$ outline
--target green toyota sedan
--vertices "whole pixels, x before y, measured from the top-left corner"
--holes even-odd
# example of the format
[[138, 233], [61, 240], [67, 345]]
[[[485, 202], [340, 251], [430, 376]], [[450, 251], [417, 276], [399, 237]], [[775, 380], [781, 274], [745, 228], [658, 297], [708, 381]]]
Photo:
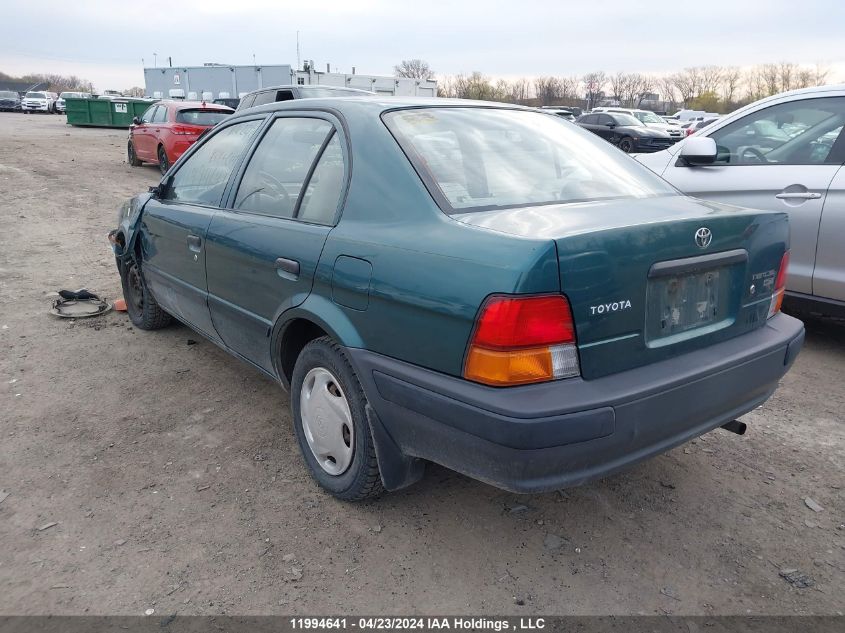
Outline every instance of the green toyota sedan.
[[290, 390], [293, 422], [305, 463], [318, 484], [340, 499], [360, 500], [413, 484], [431, 461], [507, 490], [530, 493], [558, 489], [610, 474], [719, 427], [741, 433], [746, 426], [735, 419], [765, 402], [796, 358], [804, 339], [803, 323], [780, 312], [789, 257], [789, 225], [785, 213], [761, 212], [686, 197], [630, 157], [569, 122], [529, 109], [468, 100], [348, 98], [287, 101], [242, 111], [214, 128], [174, 164], [155, 188], [124, 203], [112, 238], [131, 321], [141, 329], [158, 329], [177, 319]]

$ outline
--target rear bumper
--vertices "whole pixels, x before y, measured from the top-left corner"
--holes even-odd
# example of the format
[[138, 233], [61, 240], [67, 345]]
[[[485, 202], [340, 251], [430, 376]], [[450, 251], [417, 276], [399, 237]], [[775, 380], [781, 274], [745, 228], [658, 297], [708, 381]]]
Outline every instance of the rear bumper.
[[[757, 407], [772, 394], [803, 345], [804, 329], [800, 321], [781, 313], [754, 332], [670, 360], [592, 380], [573, 379], [500, 390], [437, 373], [361, 349], [348, 350], [374, 412], [374, 431], [380, 461], [395, 464], [412, 457], [429, 460], [504, 489], [516, 492], [541, 492], [577, 485], [615, 472], [695, 438]], [[399, 452], [383, 460], [385, 452]]]

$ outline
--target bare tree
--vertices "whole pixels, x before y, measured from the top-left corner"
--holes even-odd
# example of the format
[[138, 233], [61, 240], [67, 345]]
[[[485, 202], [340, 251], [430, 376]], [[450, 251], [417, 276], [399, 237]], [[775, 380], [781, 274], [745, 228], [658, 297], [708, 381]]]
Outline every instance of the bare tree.
[[629, 74], [622, 72], [618, 72], [609, 78], [610, 87], [613, 98], [622, 102], [629, 83]]
[[588, 108], [594, 107], [597, 100], [607, 82], [607, 74], [603, 71], [594, 71], [584, 75], [582, 79], [585, 90]]
[[725, 68], [722, 77], [722, 97], [724, 102], [728, 105], [734, 103], [735, 99], [738, 95], [738, 91], [742, 80], [742, 72], [740, 68], [735, 66]]
[[699, 67], [690, 67], [673, 75], [673, 82], [675, 87], [678, 92], [683, 103], [687, 103], [699, 95], [702, 90], [702, 80]]
[[673, 76], [669, 75], [657, 77], [657, 88], [664, 102], [664, 108], [667, 110], [675, 110], [677, 103], [676, 99], [677, 94]]
[[426, 61], [419, 59], [412, 59], [408, 60], [402, 60], [398, 65], [394, 66], [394, 71], [397, 76], [402, 77], [428, 80], [434, 78], [434, 72]]
[[704, 92], [711, 93], [717, 93], [724, 71], [723, 67], [715, 65], [709, 65], [698, 68], [699, 78], [700, 76], [699, 88], [697, 96]]
[[579, 88], [581, 83], [579, 78], [574, 76], [569, 77], [562, 77], [560, 80], [561, 86], [562, 100], [569, 102], [579, 100], [580, 98]]
[[542, 105], [550, 105], [561, 100], [562, 96], [562, 86], [560, 81], [557, 77], [550, 76], [546, 77], [538, 77], [534, 82], [535, 93]]
[[519, 104], [524, 104], [530, 98], [530, 83], [528, 79], [524, 78], [520, 78], [509, 83], [509, 96], [508, 101]]
[[760, 76], [763, 82], [767, 96], [776, 94], [779, 92], [780, 84], [780, 69], [778, 64], [770, 63], [772, 64], [764, 64], [758, 67]]
[[814, 85], [818, 86], [825, 84], [828, 76], [830, 72], [829, 68], [816, 63], [815, 70], [813, 79]]
[[133, 87], [123, 90], [122, 93], [124, 96], [131, 97], [143, 97], [145, 94], [145, 89], [137, 86], [133, 86]]

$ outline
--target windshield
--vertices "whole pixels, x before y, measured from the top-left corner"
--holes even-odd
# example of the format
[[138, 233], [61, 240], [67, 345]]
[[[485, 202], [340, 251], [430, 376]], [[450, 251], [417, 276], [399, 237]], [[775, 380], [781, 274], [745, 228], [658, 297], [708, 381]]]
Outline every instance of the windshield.
[[25, 98], [37, 99], [46, 99], [46, 97], [44, 93], [40, 92], [27, 92], [25, 96]]
[[18, 97], [18, 94], [12, 91], [0, 91], [0, 98], [7, 99], [13, 99]]
[[646, 123], [652, 123], [665, 124], [664, 120], [655, 114], [651, 112], [635, 112], [634, 114], [641, 122]]
[[334, 89], [314, 87], [300, 87], [299, 91], [302, 98], [344, 97], [345, 96], [365, 96], [369, 94], [368, 92], [355, 89]]
[[197, 109], [195, 110], [180, 110], [176, 116], [176, 122], [179, 123], [202, 126], [213, 126], [227, 118], [232, 112], [217, 110], [203, 110]]
[[633, 116], [628, 114], [616, 113], [609, 113], [615, 121], [617, 125], [624, 126], [629, 126], [640, 127], [643, 125], [641, 121]]
[[562, 203], [613, 198], [642, 198], [663, 195], [677, 195], [677, 191], [650, 171], [589, 132], [542, 113], [503, 109], [442, 107], [393, 111], [384, 115], [383, 119], [446, 212], [478, 211], [498, 208]]

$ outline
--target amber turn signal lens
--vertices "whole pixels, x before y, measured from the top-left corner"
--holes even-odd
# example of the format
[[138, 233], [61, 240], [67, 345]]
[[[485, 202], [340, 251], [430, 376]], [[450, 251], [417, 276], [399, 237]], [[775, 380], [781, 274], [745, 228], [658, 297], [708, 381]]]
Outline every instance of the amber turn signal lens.
[[469, 351], [465, 372], [465, 377], [471, 380], [495, 386], [514, 385], [545, 381], [554, 379], [554, 369], [550, 347], [533, 348], [508, 351], [496, 351], [473, 346]]

